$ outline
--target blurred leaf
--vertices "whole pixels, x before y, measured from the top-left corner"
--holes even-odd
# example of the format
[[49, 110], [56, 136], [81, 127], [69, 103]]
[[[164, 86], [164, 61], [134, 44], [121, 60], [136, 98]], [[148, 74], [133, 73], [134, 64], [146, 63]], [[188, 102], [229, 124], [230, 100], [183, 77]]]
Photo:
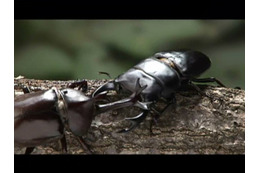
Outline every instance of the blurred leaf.
[[88, 78], [92, 79], [99, 78], [108, 78], [104, 75], [99, 75], [98, 72], [103, 71], [110, 73], [113, 78], [127, 70], [135, 64], [157, 52], [164, 51], [169, 51], [181, 48], [188, 48], [201, 51], [208, 55], [212, 60], [212, 67], [202, 76], [214, 76], [222, 80], [226, 85], [231, 87], [238, 86], [244, 88], [245, 78], [244, 56], [245, 48], [245, 42], [244, 35], [245, 31], [244, 20], [15, 20], [15, 75], [24, 75], [28, 77], [47, 79], [67, 79]]
[[15, 53], [16, 55], [15, 63], [14, 64], [15, 76], [22, 75], [28, 78], [45, 79], [68, 79], [68, 76], [71, 76], [72, 72], [72, 67], [73, 65], [68, 55], [58, 49], [44, 45], [32, 45], [34, 46], [29, 46]]
[[215, 46], [214, 48], [203, 50], [210, 58], [212, 62], [211, 67], [203, 76], [208, 77], [214, 76], [215, 77], [222, 81], [226, 86], [231, 87], [241, 87], [243, 90], [245, 87], [245, 43], [243, 42], [238, 42], [238, 43]]
[[198, 21], [194, 20], [128, 20], [120, 21], [119, 19], [115, 21], [105, 21], [103, 27], [96, 28], [96, 33], [101, 42], [117, 47], [117, 49], [126, 51], [126, 52], [134, 57], [141, 59], [158, 51], [162, 51], [162, 45], [172, 40], [178, 41], [181, 39], [190, 38], [203, 33], [203, 28]]
[[123, 68], [124, 64], [116, 61], [114, 61], [107, 57], [107, 52], [105, 48], [98, 44], [94, 42], [87, 42], [83, 45], [81, 45], [81, 49], [80, 49], [77, 57], [76, 58], [77, 63], [76, 64], [74, 70], [75, 68], [74, 76], [81, 79], [83, 78], [94, 79], [101, 79], [108, 78], [108, 77], [104, 75], [100, 75], [99, 72], [105, 72], [109, 73], [111, 77], [115, 77], [117, 76], [124, 71], [125, 68]]

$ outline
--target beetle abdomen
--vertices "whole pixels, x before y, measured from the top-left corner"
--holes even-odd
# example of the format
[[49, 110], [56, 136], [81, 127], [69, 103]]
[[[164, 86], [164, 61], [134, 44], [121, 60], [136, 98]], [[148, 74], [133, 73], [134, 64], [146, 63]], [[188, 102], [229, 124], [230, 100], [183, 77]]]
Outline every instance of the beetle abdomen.
[[210, 67], [211, 63], [209, 57], [202, 53], [202, 52], [190, 50], [185, 50], [183, 51], [161, 52], [155, 54], [154, 57], [157, 58], [166, 58], [171, 60], [178, 69], [179, 72], [185, 77], [196, 77], [203, 73], [204, 72]]

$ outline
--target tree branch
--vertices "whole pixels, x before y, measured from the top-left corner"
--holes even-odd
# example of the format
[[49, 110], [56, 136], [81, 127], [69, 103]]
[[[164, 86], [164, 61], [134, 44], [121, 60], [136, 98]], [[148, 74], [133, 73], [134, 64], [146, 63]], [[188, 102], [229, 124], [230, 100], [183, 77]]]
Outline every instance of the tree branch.
[[[213, 99], [199, 95], [196, 91], [192, 90], [183, 91], [176, 93], [177, 105], [171, 107], [161, 116], [156, 125], [153, 126], [153, 134], [151, 134], [149, 129], [151, 121], [151, 116], [148, 116], [146, 119], [139, 127], [128, 133], [116, 133], [117, 131], [127, 127], [130, 124], [123, 118], [137, 115], [138, 111], [136, 108], [130, 107], [98, 114], [93, 122], [89, 132], [84, 138], [91, 147], [95, 154], [244, 154], [245, 150], [245, 91], [236, 89], [208, 86], [200, 86], [201, 90]], [[23, 93], [19, 86], [22, 84], [28, 86], [32, 92], [39, 90], [46, 90], [52, 87], [63, 88], [73, 81], [59, 81], [37, 80], [31, 79], [17, 78], [14, 80], [15, 88], [15, 96]], [[80, 145], [76, 140], [74, 136], [67, 132], [66, 136], [69, 154], [85, 154], [86, 152], [82, 149]], [[56, 154], [60, 153], [60, 147], [57, 142], [36, 147], [33, 153], [38, 154]], [[88, 80], [89, 86], [89, 91], [85, 94], [89, 95], [99, 86], [107, 82], [109, 80]], [[14, 150], [15, 154], [24, 153], [24, 148], [16, 148]], [[110, 99], [115, 100], [120, 99], [120, 96], [112, 94]], [[162, 103], [158, 103], [160, 109]]]

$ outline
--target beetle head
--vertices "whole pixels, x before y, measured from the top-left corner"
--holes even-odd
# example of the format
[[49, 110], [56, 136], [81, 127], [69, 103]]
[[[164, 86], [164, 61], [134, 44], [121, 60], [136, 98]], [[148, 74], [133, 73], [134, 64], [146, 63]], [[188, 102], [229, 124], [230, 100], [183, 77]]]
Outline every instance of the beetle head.
[[155, 54], [154, 56], [155, 58], [160, 59], [167, 58], [165, 59], [170, 60], [173, 65], [168, 64], [177, 70], [183, 77], [188, 77], [186, 78], [192, 77], [196, 77], [203, 73], [204, 72], [210, 67], [211, 63], [210, 59], [204, 54], [200, 52], [196, 51], [188, 50], [184, 50], [186, 51], [180, 51], [164, 52], [160, 52]]

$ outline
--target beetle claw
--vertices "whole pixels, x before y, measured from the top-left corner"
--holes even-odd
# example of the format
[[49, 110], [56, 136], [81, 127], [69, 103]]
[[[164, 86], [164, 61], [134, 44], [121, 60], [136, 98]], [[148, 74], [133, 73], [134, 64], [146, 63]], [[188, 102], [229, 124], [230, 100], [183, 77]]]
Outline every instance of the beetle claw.
[[87, 92], [88, 88], [88, 84], [87, 81], [83, 80], [78, 80], [76, 81], [75, 81], [71, 83], [70, 83], [66, 86], [69, 88], [75, 89], [74, 88], [78, 87], [78, 90], [81, 90], [83, 92]]
[[133, 105], [140, 108], [144, 110], [149, 110], [149, 107], [148, 106], [153, 102], [142, 102], [138, 101]]
[[143, 112], [138, 115], [134, 117], [129, 117], [124, 119], [126, 120], [130, 120], [131, 122], [131, 126], [129, 128], [123, 129], [117, 132], [118, 133], [125, 133], [130, 131], [137, 127], [146, 117], [148, 113], [148, 111], [145, 111]]

